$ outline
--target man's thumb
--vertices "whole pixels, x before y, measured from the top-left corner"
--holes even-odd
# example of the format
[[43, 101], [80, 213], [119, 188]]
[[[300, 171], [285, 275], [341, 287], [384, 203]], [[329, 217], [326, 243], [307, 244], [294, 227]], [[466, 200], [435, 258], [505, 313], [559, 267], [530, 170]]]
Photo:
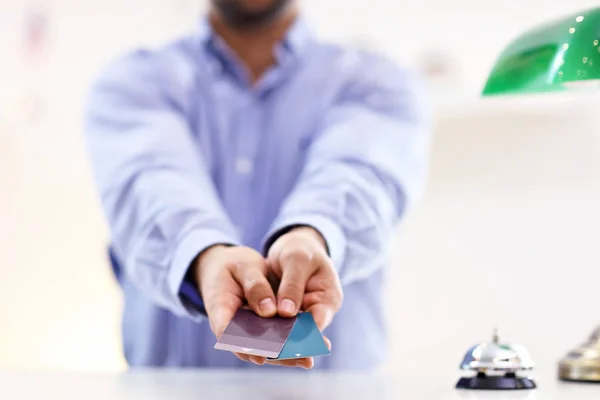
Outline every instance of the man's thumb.
[[224, 318], [220, 315], [223, 314], [219, 311], [216, 311], [209, 318], [211, 329], [217, 338], [217, 339], [221, 337], [221, 336], [225, 330], [227, 325], [223, 323]]
[[240, 300], [236, 298], [237, 301], [220, 301], [210, 307], [207, 307], [207, 312], [211, 329], [217, 338], [220, 338], [240, 306], [242, 305]]

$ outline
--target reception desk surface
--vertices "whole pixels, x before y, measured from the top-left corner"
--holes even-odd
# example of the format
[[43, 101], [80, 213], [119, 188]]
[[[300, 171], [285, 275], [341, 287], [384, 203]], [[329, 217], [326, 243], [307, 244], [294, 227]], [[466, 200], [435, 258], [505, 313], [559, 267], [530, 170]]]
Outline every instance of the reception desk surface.
[[157, 371], [145, 370], [128, 372], [120, 374], [48, 373], [0, 372], [0, 398], [4, 400], [22, 399], [31, 400], [49, 399], [76, 400], [201, 400], [209, 399], [222, 400], [236, 399], [243, 400], [308, 400], [365, 399], [372, 400], [395, 399], [418, 400], [422, 399], [443, 400], [459, 399], [472, 400], [486, 399], [495, 400], [513, 399], [534, 400], [600, 400], [600, 385], [559, 382], [555, 377], [555, 373], [535, 373], [538, 389], [517, 391], [471, 391], [455, 389], [456, 376], [451, 372], [446, 376], [429, 376], [424, 370], [408, 375], [399, 375], [344, 373], [321, 373], [313, 371], [259, 372], [241, 372], [190, 370], [182, 371]]

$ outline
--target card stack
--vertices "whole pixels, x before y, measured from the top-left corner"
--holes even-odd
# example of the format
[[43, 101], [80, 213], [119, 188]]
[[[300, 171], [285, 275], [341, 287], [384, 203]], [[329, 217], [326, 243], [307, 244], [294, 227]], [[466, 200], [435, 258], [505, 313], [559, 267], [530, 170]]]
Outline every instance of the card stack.
[[330, 352], [311, 314], [307, 312], [298, 314], [296, 318], [284, 318], [280, 317], [262, 318], [250, 310], [240, 309], [236, 314], [216, 344], [215, 349], [250, 355], [265, 357], [272, 360], [282, 360], [324, 356], [329, 356]]

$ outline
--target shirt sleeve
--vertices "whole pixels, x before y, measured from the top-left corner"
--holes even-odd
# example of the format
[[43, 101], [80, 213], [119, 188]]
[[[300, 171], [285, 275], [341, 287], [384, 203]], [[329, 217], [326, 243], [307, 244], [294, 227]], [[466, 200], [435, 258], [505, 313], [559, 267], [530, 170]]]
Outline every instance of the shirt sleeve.
[[300, 225], [311, 226], [320, 232], [327, 242], [328, 250], [344, 285], [367, 278], [385, 263], [386, 251], [398, 221], [410, 205], [415, 203], [423, 192], [427, 175], [431, 134], [430, 111], [424, 88], [417, 76], [412, 75], [387, 61], [369, 59], [357, 69], [326, 115], [310, 146], [303, 172], [292, 192], [286, 200], [265, 241], [266, 247], [287, 227]]
[[[167, 74], [168, 70], [157, 63], [154, 55], [146, 53], [134, 53], [112, 64], [101, 76], [92, 89], [85, 117], [85, 132], [93, 170], [111, 233], [112, 248], [120, 262], [126, 277], [157, 305], [170, 310], [177, 315], [199, 320], [203, 318], [198, 298], [190, 298], [190, 283], [186, 276], [191, 263], [205, 249], [216, 244], [239, 244], [239, 238], [223, 208], [200, 150], [194, 140], [185, 111], [183, 95], [172, 95], [181, 76]], [[166, 80], [165, 75], [173, 76], [173, 81]]]

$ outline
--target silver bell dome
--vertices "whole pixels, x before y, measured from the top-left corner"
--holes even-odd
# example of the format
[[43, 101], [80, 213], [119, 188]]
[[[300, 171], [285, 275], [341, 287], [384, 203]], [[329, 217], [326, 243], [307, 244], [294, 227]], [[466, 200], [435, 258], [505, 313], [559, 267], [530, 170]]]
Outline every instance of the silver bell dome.
[[514, 373], [531, 370], [534, 368], [534, 363], [528, 351], [521, 345], [514, 343], [502, 342], [498, 330], [495, 330], [491, 342], [484, 342], [470, 348], [465, 355], [460, 367], [461, 369], [478, 373], [483, 373], [487, 375]]

